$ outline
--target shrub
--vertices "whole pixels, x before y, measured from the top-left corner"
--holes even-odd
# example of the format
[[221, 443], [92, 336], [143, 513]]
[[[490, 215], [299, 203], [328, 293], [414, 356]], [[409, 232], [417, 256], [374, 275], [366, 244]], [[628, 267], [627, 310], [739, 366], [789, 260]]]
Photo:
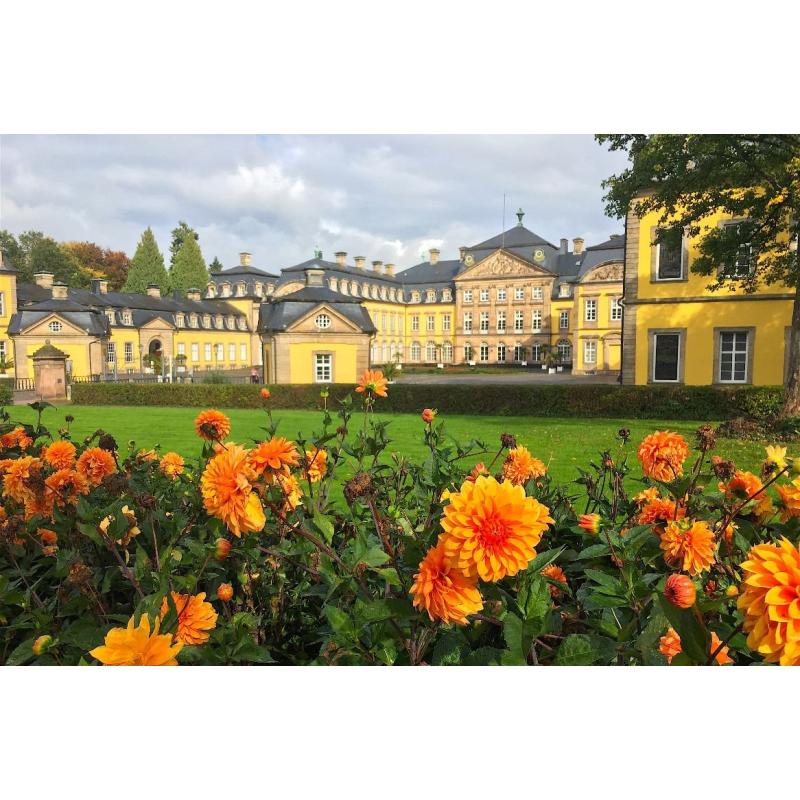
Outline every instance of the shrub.
[[[487, 384], [478, 387], [460, 384], [429, 385], [401, 383], [394, 385], [382, 410], [399, 413], [415, 413], [427, 406], [449, 414], [557, 417], [605, 417], [625, 419], [677, 419], [720, 420], [741, 416], [761, 417], [773, 414], [781, 406], [783, 390], [779, 387], [682, 387], [558, 385], [531, 386]], [[211, 384], [130, 384], [93, 383], [72, 386], [73, 403], [85, 405], [140, 405], [248, 408], [260, 408], [259, 386], [248, 384], [219, 386]], [[319, 386], [312, 385], [270, 386], [273, 409], [316, 409], [322, 406]], [[353, 390], [350, 385], [331, 385], [329, 404], [332, 408]]]
[[0, 381], [0, 407], [13, 404], [13, 391], [12, 386], [8, 385], [6, 381]]
[[[175, 453], [122, 451], [110, 433], [101, 431], [74, 443], [67, 427], [56, 438], [40, 423], [48, 404], [30, 404], [40, 415], [35, 425], [16, 425], [5, 412], [0, 417], [2, 500], [0, 524], [0, 662], [7, 664], [449, 664], [570, 665], [800, 663], [800, 645], [788, 609], [800, 586], [800, 558], [795, 545], [800, 525], [800, 478], [791, 483], [785, 477], [794, 462], [772, 448], [761, 479], [712, 454], [715, 444], [710, 426], [699, 428], [695, 464], [690, 463], [688, 444], [678, 434], [657, 432], [634, 444], [644, 473], [640, 495], [629, 496], [628, 434], [623, 428], [607, 451], [578, 471], [582, 513], [576, 510], [576, 488], [552, 485], [545, 466], [506, 432], [499, 443], [454, 442], [441, 415], [427, 415], [418, 428], [428, 454], [420, 464], [388, 454], [387, 424], [374, 418], [375, 400], [367, 390], [356, 402], [349, 394], [334, 414], [321, 411], [318, 430], [305, 442], [277, 438], [271, 398], [263, 401], [265, 440], [244, 448], [223, 412], [208, 410], [197, 415], [198, 458], [185, 461]], [[776, 509], [767, 491], [777, 480], [782, 500]]]

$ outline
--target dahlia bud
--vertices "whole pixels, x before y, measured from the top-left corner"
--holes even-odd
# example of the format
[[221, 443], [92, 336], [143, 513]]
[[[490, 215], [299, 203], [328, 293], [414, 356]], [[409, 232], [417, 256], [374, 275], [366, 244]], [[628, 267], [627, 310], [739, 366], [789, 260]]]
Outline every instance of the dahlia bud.
[[688, 576], [678, 573], [668, 576], [664, 589], [664, 595], [671, 604], [679, 608], [689, 608], [694, 605], [696, 598], [696, 589], [694, 584]]
[[421, 416], [422, 420], [427, 424], [431, 424], [433, 421], [437, 413], [435, 409], [426, 408], [422, 411]]
[[215, 555], [216, 559], [222, 561], [227, 557], [231, 549], [231, 541], [221, 537], [215, 541]]
[[627, 442], [629, 439], [631, 434], [630, 429], [626, 428], [622, 428], [618, 430], [617, 435], [623, 442]]
[[70, 414], [69, 414], [65, 416], [65, 421], [68, 423], [70, 423], [74, 421], [74, 416]]
[[578, 523], [579, 527], [591, 535], [597, 535], [600, 530], [601, 517], [597, 514], [582, 514], [579, 518]]
[[478, 462], [472, 469], [466, 478], [466, 481], [471, 482], [475, 482], [479, 476], [488, 474], [488, 471], [485, 466], [483, 462]]
[[231, 600], [233, 596], [233, 586], [229, 583], [223, 583], [218, 587], [217, 592], [217, 596], [219, 600], [223, 602], [227, 602]]
[[42, 635], [35, 640], [32, 646], [32, 650], [35, 656], [39, 656], [46, 652], [51, 647], [53, 640], [51, 635]]
[[711, 595], [716, 591], [717, 587], [716, 581], [712, 580], [708, 580], [704, 587], [706, 594]]
[[329, 391], [327, 388], [323, 388], [320, 392], [320, 397], [323, 399], [327, 399], [329, 396]]
[[512, 434], [506, 433], [502, 433], [500, 438], [501, 446], [508, 449], [513, 449], [517, 447], [517, 442], [516, 437]]
[[732, 584], [726, 588], [725, 593], [728, 598], [732, 598], [739, 595], [739, 590], [737, 586]]

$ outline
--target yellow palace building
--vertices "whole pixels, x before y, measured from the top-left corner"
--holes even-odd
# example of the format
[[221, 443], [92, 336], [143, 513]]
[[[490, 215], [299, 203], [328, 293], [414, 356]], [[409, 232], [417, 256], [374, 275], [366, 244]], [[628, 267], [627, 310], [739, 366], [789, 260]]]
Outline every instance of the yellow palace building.
[[[780, 385], [785, 383], [794, 290], [784, 285], [761, 285], [752, 295], [737, 291], [736, 279], [750, 275], [756, 257], [749, 247], [742, 248], [734, 264], [719, 266], [721, 273], [734, 284], [713, 292], [707, 288], [713, 277], [692, 274], [691, 265], [697, 253], [697, 240], [684, 236], [679, 245], [654, 244], [658, 221], [656, 212], [638, 216], [633, 202], [626, 221], [627, 244], [625, 262], [622, 382], [626, 384], [651, 384], [722, 385], [735, 384]], [[718, 214], [707, 218], [705, 226], [737, 225], [740, 221]]]

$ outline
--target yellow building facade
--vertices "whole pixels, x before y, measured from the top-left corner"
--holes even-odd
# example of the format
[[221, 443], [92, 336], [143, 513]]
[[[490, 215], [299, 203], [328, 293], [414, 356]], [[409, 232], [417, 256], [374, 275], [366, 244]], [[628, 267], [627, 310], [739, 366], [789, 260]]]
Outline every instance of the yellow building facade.
[[679, 245], [656, 244], [654, 240], [659, 222], [656, 212], [638, 216], [634, 202], [627, 218], [627, 248], [625, 264], [624, 307], [623, 382], [627, 384], [733, 385], [737, 384], [778, 385], [785, 383], [794, 292], [787, 286], [778, 284], [760, 285], [755, 293], [747, 294], [736, 288], [736, 278], [746, 276], [753, 267], [754, 254], [748, 250], [741, 253], [735, 264], [719, 266], [734, 284], [712, 292], [707, 287], [714, 278], [691, 273], [691, 266], [697, 255], [697, 243], [709, 228], [739, 222], [723, 214], [709, 216], [696, 239], [684, 236]]

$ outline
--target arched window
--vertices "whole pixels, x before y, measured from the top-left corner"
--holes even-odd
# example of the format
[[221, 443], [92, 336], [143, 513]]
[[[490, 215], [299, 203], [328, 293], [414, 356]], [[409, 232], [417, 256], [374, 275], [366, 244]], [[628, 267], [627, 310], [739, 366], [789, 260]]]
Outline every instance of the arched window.
[[428, 342], [426, 349], [426, 362], [435, 362], [437, 359], [436, 344], [432, 342]]
[[237, 283], [236, 290], [236, 296], [244, 296], [246, 293], [246, 285], [243, 281]]
[[329, 315], [324, 313], [319, 313], [315, 318], [315, 324], [318, 329], [322, 330], [330, 328], [331, 324], [331, 319]]
[[557, 356], [560, 361], [565, 362], [569, 362], [571, 359], [571, 343], [567, 340], [560, 340], [557, 344]]
[[453, 346], [451, 342], [445, 342], [443, 346], [443, 358], [444, 362], [451, 363], [453, 360]]
[[335, 278], [331, 278], [329, 281], [329, 286], [332, 291], [338, 291], [338, 280]]
[[48, 329], [52, 332], [60, 332], [63, 327], [62, 323], [54, 320], [48, 324]]
[[221, 284], [220, 289], [222, 297], [229, 297], [231, 292], [230, 293], [231, 288], [229, 283], [226, 282]]
[[213, 283], [209, 283], [207, 287], [207, 297], [208, 297], [212, 298], [216, 296], [216, 285]]
[[421, 357], [421, 347], [418, 342], [414, 342], [411, 344], [411, 348], [410, 355], [411, 361], [416, 362], [420, 361]]

